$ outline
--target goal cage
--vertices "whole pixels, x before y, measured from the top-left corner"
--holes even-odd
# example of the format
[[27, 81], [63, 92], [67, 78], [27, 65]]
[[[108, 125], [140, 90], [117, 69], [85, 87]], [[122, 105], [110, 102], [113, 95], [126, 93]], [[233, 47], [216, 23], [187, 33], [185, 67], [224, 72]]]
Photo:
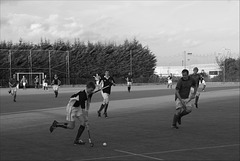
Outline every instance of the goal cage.
[[17, 74], [16, 72], [16, 77], [19, 82], [19, 86], [20, 88], [23, 87], [23, 83], [22, 85], [21, 81], [24, 75], [25, 79], [26, 77], [27, 82], [26, 86], [29, 87], [34, 87], [35, 85], [35, 79], [38, 75], [39, 84], [40, 88], [42, 86], [44, 77], [45, 76], [43, 72], [34, 72], [30, 73], [24, 72], [18, 72]]

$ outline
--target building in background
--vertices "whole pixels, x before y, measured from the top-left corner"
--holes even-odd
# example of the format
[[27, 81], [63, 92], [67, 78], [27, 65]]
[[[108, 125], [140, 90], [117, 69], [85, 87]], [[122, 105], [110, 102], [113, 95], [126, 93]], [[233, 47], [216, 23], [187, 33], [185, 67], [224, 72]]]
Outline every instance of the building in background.
[[[190, 74], [193, 73], [193, 69], [194, 67], [198, 67], [200, 73], [203, 70], [211, 78], [215, 77], [215, 76], [219, 75], [220, 72], [222, 72], [222, 69], [220, 69], [219, 65], [214, 63], [212, 64], [193, 64], [186, 67], [189, 70]], [[171, 72], [173, 75], [174, 76], [181, 76], [181, 73], [184, 68], [184, 66], [157, 66], [155, 69], [155, 74], [160, 76], [161, 77], [167, 77]]]

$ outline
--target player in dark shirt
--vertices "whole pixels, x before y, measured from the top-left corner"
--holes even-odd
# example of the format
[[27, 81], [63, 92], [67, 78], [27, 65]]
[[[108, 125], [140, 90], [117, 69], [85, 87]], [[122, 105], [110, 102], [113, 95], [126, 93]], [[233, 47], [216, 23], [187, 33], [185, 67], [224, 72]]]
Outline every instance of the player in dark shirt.
[[[115, 87], [115, 82], [113, 78], [109, 75], [109, 71], [107, 71], [106, 70], [105, 75], [102, 79], [101, 77], [100, 84], [100, 86], [105, 89], [102, 90], [101, 92], [103, 99], [103, 103], [101, 105], [100, 109], [98, 111], [98, 117], [101, 117], [101, 112], [104, 108], [104, 114], [106, 119], [108, 117], [107, 112], [108, 107], [109, 103], [109, 98], [111, 91], [111, 86], [114, 85]], [[104, 88], [105, 87], [106, 87], [108, 88]]]
[[[193, 104], [191, 100], [195, 98], [196, 91], [197, 89], [195, 80], [189, 76], [189, 71], [186, 69], [185, 68], [182, 72], [182, 78], [178, 80], [175, 90], [175, 97], [176, 107], [176, 111], [174, 115], [173, 120], [172, 127], [178, 129], [177, 122], [180, 124], [181, 124], [181, 117], [188, 114], [192, 111], [192, 108]], [[191, 90], [192, 86], [194, 89], [194, 91], [192, 93]]]
[[[190, 75], [190, 77], [192, 77], [196, 82], [196, 86], [198, 91], [200, 80], [201, 82], [201, 76], [198, 72], [198, 68], [196, 66], [193, 70], [193, 74]], [[195, 100], [195, 105], [197, 109], [198, 107], [198, 102], [200, 94], [197, 90]]]
[[16, 102], [17, 91], [17, 87], [19, 83], [17, 79], [16, 80], [16, 76], [17, 75], [13, 74], [13, 78], [10, 78], [9, 81], [9, 89], [10, 87], [9, 91], [9, 95], [10, 93], [13, 97], [13, 101]]
[[61, 82], [56, 74], [55, 73], [54, 78], [52, 82], [53, 89], [55, 94], [55, 99], [58, 95], [58, 92]]
[[88, 119], [88, 113], [93, 92], [96, 86], [95, 86], [94, 82], [88, 82], [86, 86], [86, 89], [75, 94], [71, 96], [71, 97], [66, 108], [66, 118], [67, 122], [56, 122], [58, 121], [54, 120], [51, 126], [50, 127], [50, 132], [52, 133], [55, 128], [60, 127], [66, 129], [74, 129], [75, 125], [75, 120], [78, 119], [81, 123], [79, 128], [75, 139], [74, 142], [75, 145], [82, 145], [86, 143], [80, 139], [80, 138], [82, 134], [85, 129], [85, 127], [89, 128]]
[[127, 77], [126, 78], [128, 90], [128, 92], [130, 92], [133, 80], [132, 77], [131, 73], [129, 72]]

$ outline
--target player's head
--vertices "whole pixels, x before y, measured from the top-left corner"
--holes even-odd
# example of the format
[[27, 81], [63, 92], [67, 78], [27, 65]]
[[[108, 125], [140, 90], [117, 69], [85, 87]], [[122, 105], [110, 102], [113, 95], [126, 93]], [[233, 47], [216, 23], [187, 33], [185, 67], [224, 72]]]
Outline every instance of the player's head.
[[89, 94], [93, 93], [93, 91], [94, 91], [96, 87], [94, 82], [90, 81], [91, 82], [87, 82], [86, 87], [86, 92]]
[[58, 78], [56, 73], [54, 76], [55, 80], [56, 79]]
[[109, 71], [107, 71], [109, 70], [105, 71], [105, 76], [109, 76]]
[[198, 68], [196, 67], [195, 68], [194, 66], [193, 71], [195, 74], [198, 72]]
[[13, 74], [13, 78], [15, 79], [16, 78], [16, 74]]
[[182, 72], [182, 78], [185, 80], [189, 79], [188, 78], [189, 71], [187, 69], [183, 69]]

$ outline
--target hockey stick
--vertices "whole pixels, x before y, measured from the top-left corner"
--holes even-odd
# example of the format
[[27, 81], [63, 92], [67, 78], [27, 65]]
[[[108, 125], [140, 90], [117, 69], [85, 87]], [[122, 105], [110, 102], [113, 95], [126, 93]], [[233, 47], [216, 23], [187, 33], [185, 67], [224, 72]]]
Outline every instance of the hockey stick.
[[94, 145], [94, 144], [91, 139], [90, 132], [89, 128], [88, 130], [88, 134], [89, 140], [88, 138], [90, 146], [93, 147]]
[[100, 91], [109, 87], [111, 86], [109, 85], [107, 86], [106, 86], [95, 91], [92, 93], [94, 94]]

